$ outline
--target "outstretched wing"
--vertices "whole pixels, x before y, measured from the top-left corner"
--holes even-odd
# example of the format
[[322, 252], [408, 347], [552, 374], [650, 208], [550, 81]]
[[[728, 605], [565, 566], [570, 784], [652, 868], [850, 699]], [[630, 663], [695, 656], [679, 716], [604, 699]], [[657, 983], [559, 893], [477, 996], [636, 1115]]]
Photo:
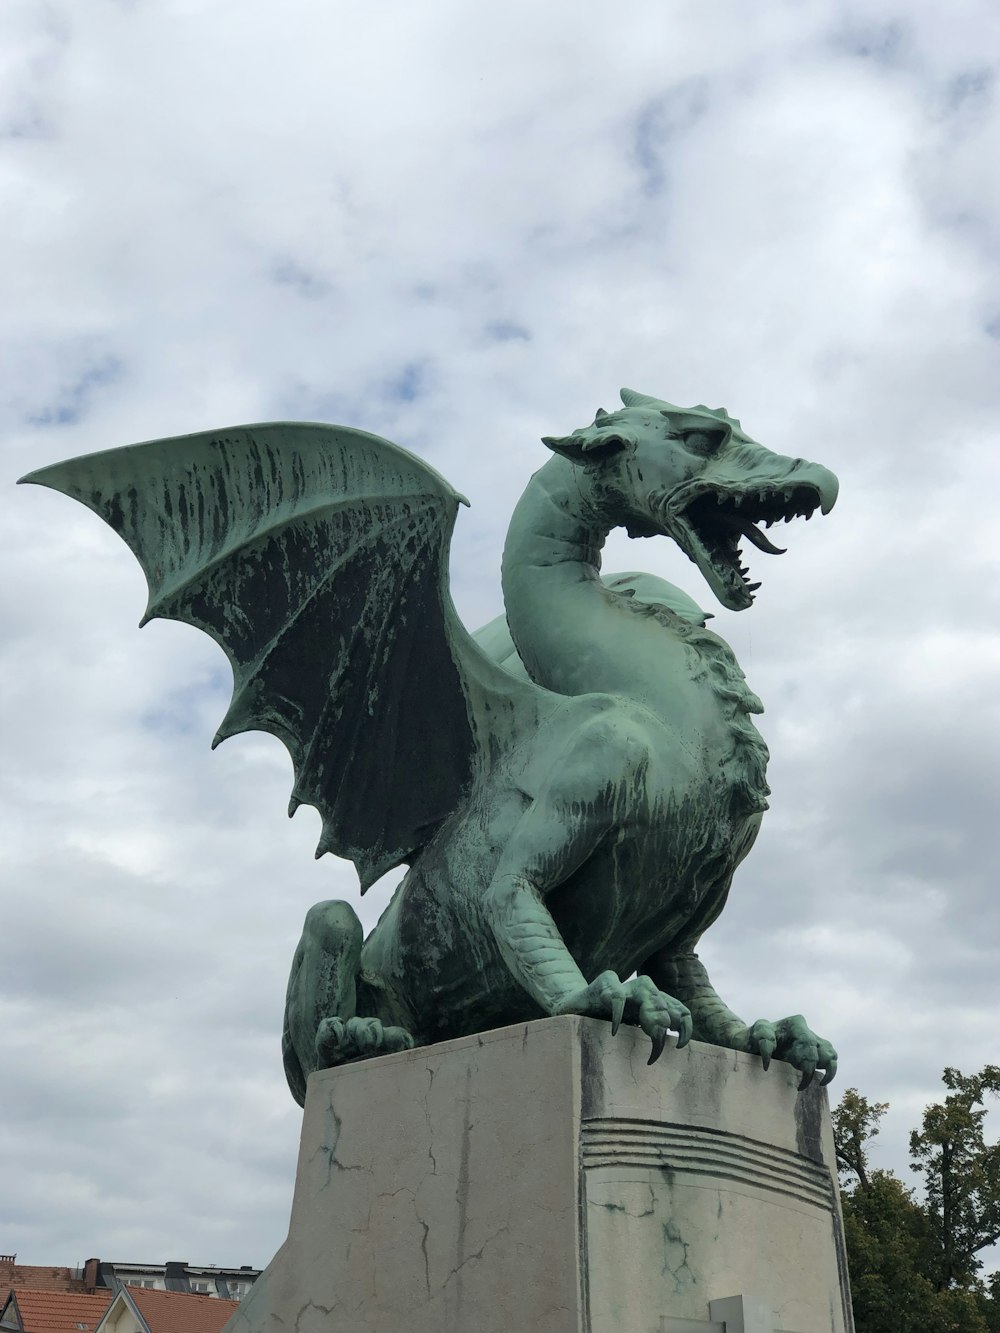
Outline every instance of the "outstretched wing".
[[302, 802], [318, 807], [324, 822], [317, 856], [329, 850], [354, 860], [364, 890], [383, 873], [413, 856], [458, 804], [474, 772], [482, 718], [517, 711], [506, 685], [500, 709], [477, 704], [495, 685], [489, 666], [458, 621], [447, 588], [447, 554], [460, 496], [423, 461], [367, 432], [317, 424], [273, 423], [157, 441], [101, 452], [41, 469], [22, 479], [61, 491], [90, 507], [124, 539], [143, 567], [150, 593], [143, 624], [155, 617], [181, 620], [209, 633], [227, 653], [234, 674], [233, 699], [214, 742], [254, 728], [280, 737], [292, 756], [295, 774], [290, 813]]

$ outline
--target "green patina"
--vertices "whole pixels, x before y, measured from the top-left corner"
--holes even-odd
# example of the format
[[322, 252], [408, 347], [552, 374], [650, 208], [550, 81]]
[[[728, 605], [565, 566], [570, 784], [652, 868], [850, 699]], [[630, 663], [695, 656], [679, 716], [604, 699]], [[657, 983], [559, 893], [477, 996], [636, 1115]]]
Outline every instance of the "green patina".
[[447, 554], [460, 496], [422, 461], [378, 437], [341, 427], [294, 423], [242, 427], [112, 450], [45, 468], [24, 479], [58, 489], [91, 507], [124, 538], [144, 568], [150, 591], [147, 614], [194, 623], [221, 644], [233, 666], [234, 696], [215, 741], [251, 728], [276, 734], [292, 754], [295, 776], [291, 805], [313, 804], [324, 819], [319, 848], [354, 860], [363, 891], [395, 865], [409, 868], [369, 938], [346, 902], [319, 903], [308, 914], [289, 980], [283, 1048], [290, 1088], [300, 1102], [311, 1070], [545, 1015], [577, 1013], [640, 1025], [658, 1057], [670, 1032], [793, 1064], [807, 1086], [818, 1068], [833, 1077], [837, 1053], [799, 1017], [745, 1024], [717, 996], [694, 947], [725, 905], [734, 871], [753, 845], [766, 804], [766, 748], [751, 719], [762, 710], [726, 642], [704, 626], [708, 615], [682, 591], [648, 574], [600, 575], [600, 551], [609, 530], [624, 525], [631, 536], [669, 536], [692, 559], [723, 606], [740, 611], [754, 602], [739, 546], [777, 553], [759, 525], [832, 508], [838, 483], [825, 468], [765, 450], [721, 409], [681, 408], [625, 389], [622, 408], [565, 437], [545, 439], [554, 456], [532, 477], [512, 519], [502, 565], [506, 616], [472, 636], [461, 626], [448, 593]]

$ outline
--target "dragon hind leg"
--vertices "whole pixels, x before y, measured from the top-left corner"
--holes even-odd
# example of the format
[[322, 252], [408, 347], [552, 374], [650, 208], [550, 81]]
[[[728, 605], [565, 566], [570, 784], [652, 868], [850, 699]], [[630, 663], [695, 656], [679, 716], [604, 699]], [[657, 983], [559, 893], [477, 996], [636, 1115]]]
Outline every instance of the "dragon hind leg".
[[357, 986], [364, 929], [350, 904], [334, 900], [316, 904], [307, 914], [291, 970], [287, 991], [282, 1047], [285, 1072], [292, 1095], [300, 1105], [304, 1104], [307, 1076], [315, 1070], [414, 1046], [413, 1038], [404, 1029], [385, 1025], [377, 1018], [357, 1015]]

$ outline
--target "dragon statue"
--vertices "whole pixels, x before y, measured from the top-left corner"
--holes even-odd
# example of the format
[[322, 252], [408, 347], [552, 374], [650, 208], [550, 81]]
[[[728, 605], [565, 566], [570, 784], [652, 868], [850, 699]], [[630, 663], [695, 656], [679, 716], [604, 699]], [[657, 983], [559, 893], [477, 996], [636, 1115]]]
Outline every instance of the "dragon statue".
[[461, 496], [424, 462], [379, 437], [342, 427], [292, 422], [243, 427], [114, 449], [43, 468], [23, 479], [59, 490], [95, 510], [132, 548], [150, 585], [146, 616], [179, 619], [212, 635], [233, 665], [234, 695], [214, 742], [253, 728], [282, 739], [295, 766], [290, 814], [304, 801], [318, 808], [324, 825], [318, 850], [353, 859], [363, 891], [394, 866], [409, 868], [367, 940], [351, 905], [325, 901], [308, 911], [288, 986], [282, 1051], [290, 1088], [300, 1104], [312, 1070], [548, 1015], [574, 1013], [639, 1025], [651, 1040], [653, 1061], [670, 1034], [792, 1063], [807, 1086], [820, 1069], [825, 1083], [836, 1073], [836, 1051], [798, 1016], [745, 1023], [718, 997], [694, 948], [725, 905], [734, 872], [752, 846], [767, 804], [766, 748], [751, 718], [762, 709], [725, 641], [704, 626], [708, 615], [680, 590], [648, 574], [600, 575], [600, 550], [610, 529], [671, 537], [696, 565], [720, 603], [735, 611], [750, 607], [759, 583], [749, 582], [740, 543], [779, 554], [760, 526], [832, 509], [837, 479], [821, 466], [771, 453], [722, 409], [682, 408], [624, 389], [621, 408], [568, 435], [543, 440], [553, 455], [530, 480], [512, 518], [501, 567], [506, 616], [470, 636], [448, 593], [448, 549]]

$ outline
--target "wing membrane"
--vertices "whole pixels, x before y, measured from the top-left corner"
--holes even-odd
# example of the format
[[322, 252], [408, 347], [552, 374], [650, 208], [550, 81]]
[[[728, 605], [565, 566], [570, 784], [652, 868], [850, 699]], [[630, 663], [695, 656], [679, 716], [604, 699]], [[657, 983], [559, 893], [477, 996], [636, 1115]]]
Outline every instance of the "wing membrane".
[[158, 616], [192, 624], [211, 635], [227, 653], [234, 676], [233, 698], [215, 742], [244, 730], [261, 729], [279, 737], [290, 751], [295, 772], [291, 811], [299, 802], [315, 805], [324, 820], [318, 855], [329, 850], [354, 860], [364, 889], [389, 868], [411, 858], [455, 808], [472, 778], [484, 711], [504, 716], [515, 706], [508, 696], [499, 709], [482, 704], [496, 682], [457, 619], [447, 591], [447, 549], [461, 496], [421, 460], [377, 437], [345, 428], [299, 423], [275, 423], [163, 440], [98, 453], [40, 470], [23, 479], [69, 494], [95, 511], [127, 542], [145, 572], [150, 595], [143, 623]]

